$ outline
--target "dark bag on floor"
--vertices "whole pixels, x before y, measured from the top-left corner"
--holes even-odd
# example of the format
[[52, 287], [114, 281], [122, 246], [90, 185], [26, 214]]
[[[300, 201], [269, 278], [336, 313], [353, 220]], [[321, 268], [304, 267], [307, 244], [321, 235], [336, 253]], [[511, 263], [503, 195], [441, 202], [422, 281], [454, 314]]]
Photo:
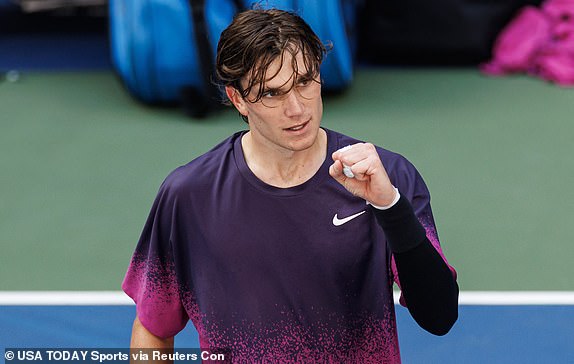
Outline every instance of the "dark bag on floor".
[[418, 0], [395, 0], [389, 1], [367, 0], [364, 9], [359, 15], [359, 58], [369, 63], [380, 64], [416, 64], [423, 65], [438, 64], [445, 65], [476, 64], [489, 58], [492, 46], [498, 34], [520, 8], [527, 4], [538, 5], [542, 0], [506, 0], [502, 1], [480, 0], [440, 0], [436, 1]]

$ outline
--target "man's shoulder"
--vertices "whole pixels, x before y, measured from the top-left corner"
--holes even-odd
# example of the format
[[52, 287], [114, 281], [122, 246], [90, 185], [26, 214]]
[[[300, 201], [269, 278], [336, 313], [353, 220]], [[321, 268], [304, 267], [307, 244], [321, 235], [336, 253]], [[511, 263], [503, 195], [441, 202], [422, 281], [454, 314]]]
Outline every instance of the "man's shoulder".
[[167, 188], [173, 191], [179, 191], [182, 189], [193, 189], [199, 187], [204, 187], [210, 185], [213, 181], [216, 174], [221, 172], [222, 166], [228, 165], [233, 159], [233, 153], [234, 143], [241, 133], [236, 133], [222, 141], [207, 152], [201, 155], [184, 165], [178, 167], [169, 173], [162, 185], [163, 188]]

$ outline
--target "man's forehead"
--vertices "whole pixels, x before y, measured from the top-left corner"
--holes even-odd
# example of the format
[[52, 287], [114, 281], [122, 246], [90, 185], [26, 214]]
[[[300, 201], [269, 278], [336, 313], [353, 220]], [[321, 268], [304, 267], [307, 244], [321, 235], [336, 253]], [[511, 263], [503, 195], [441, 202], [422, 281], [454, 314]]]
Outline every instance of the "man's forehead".
[[[308, 73], [307, 65], [300, 50], [295, 57], [295, 62], [293, 62], [293, 57], [290, 52], [286, 51], [283, 55], [275, 58], [266, 69], [262, 80], [265, 84], [267, 88], [280, 88], [293, 82], [293, 80]], [[256, 68], [248, 74], [248, 77], [254, 77], [261, 74], [261, 68]], [[247, 84], [251, 83], [252, 79], [250, 78], [246, 80]], [[259, 80], [255, 80], [255, 81], [260, 83]]]

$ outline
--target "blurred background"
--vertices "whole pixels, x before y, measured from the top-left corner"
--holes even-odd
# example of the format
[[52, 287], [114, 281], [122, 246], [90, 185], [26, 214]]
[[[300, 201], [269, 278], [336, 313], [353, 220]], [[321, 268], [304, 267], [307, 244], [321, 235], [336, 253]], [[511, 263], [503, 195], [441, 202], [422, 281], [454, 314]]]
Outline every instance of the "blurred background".
[[[458, 281], [462, 292], [485, 291], [574, 292], [574, 234], [571, 228], [574, 174], [572, 151], [574, 92], [569, 87], [545, 81], [524, 71], [498, 78], [485, 75], [479, 67], [490, 60], [497, 37], [524, 6], [541, 7], [542, 1], [441, 0], [437, 2], [359, 0], [342, 2], [346, 36], [349, 40], [352, 74], [343, 85], [325, 93], [323, 126], [401, 153], [417, 166], [430, 188], [437, 227], [446, 256], [459, 273]], [[129, 83], [129, 75], [119, 68], [111, 24], [128, 22], [113, 11], [132, 1], [109, 3], [103, 0], [0, 0], [0, 291], [8, 294], [27, 291], [120, 291], [120, 285], [159, 185], [170, 171], [205, 152], [232, 133], [247, 127], [234, 110], [211, 105], [197, 113], [194, 103], [199, 89], [183, 98], [146, 101]], [[521, 362], [537, 362], [552, 354], [555, 362], [566, 362], [574, 356], [569, 344], [550, 337], [572, 337], [574, 324], [573, 310], [560, 305], [558, 314], [539, 310], [490, 313], [474, 306], [463, 308], [461, 319], [445, 341], [431, 341], [414, 327], [399, 333], [407, 362], [461, 362], [511, 362], [513, 358], [522, 358]], [[0, 319], [14, 339], [27, 330], [6, 317], [25, 317], [31, 312], [0, 304]], [[105, 346], [124, 345], [130, 324], [122, 325], [119, 342], [106, 342]], [[506, 319], [506, 329], [490, 329], [488, 319]], [[402, 309], [397, 309], [404, 328], [411, 324]], [[488, 349], [506, 344], [507, 349], [488, 353]], [[508, 337], [522, 334], [520, 341], [506, 342]], [[13, 347], [33, 343], [9, 340]], [[418, 351], [408, 351], [414, 341], [420, 343]], [[532, 342], [533, 351], [524, 351], [524, 343]], [[545, 312], [543, 317], [528, 316], [536, 312]], [[126, 15], [141, 20], [142, 13]]]

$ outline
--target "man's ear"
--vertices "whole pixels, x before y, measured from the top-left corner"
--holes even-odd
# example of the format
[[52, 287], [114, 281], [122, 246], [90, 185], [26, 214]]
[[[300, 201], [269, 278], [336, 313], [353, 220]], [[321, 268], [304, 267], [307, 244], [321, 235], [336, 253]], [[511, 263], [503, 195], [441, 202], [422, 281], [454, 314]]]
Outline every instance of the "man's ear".
[[246, 102], [241, 95], [238, 90], [231, 86], [227, 85], [226, 87], [225, 85], [225, 91], [227, 96], [231, 102], [239, 112], [241, 115], [246, 116], [248, 115], [248, 110], [246, 106]]

